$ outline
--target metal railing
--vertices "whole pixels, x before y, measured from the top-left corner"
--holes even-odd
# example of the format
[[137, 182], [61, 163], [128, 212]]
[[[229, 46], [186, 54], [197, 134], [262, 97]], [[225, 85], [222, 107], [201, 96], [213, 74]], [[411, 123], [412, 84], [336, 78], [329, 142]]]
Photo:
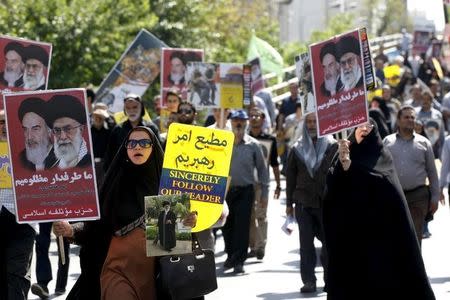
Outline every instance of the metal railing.
[[[298, 79], [295, 74], [295, 65], [293, 65], [283, 69], [283, 78], [285, 78], [285, 81], [270, 86], [263, 89], [267, 92], [269, 92], [273, 95], [272, 99], [274, 103], [281, 101], [289, 96], [290, 96], [289, 87], [289, 83], [298, 83]], [[372, 56], [379, 51], [380, 45], [383, 45], [385, 53], [396, 49], [400, 46], [402, 39], [402, 34], [398, 33], [399, 34], [395, 34], [374, 38], [369, 40], [371, 52]], [[268, 82], [277, 77], [277, 74], [272, 72], [264, 75], [263, 77], [267, 83]]]

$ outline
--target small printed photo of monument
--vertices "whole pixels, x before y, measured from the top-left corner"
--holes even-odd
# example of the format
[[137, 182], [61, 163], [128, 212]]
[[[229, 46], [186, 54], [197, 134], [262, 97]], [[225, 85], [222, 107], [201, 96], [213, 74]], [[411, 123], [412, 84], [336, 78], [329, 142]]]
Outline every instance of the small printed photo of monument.
[[177, 255], [192, 252], [191, 227], [183, 225], [183, 221], [190, 213], [189, 194], [178, 194], [175, 195], [145, 196], [145, 203], [146, 225], [146, 242], [147, 256]]

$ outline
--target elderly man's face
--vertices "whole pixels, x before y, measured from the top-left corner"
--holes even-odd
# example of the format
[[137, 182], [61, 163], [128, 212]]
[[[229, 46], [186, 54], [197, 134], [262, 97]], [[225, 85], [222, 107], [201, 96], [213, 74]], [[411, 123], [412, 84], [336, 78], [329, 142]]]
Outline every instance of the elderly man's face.
[[24, 79], [24, 87], [28, 89], [37, 89], [41, 83], [43, 78], [44, 78], [44, 67], [42, 63], [38, 60], [34, 59], [28, 59], [26, 62], [25, 67], [25, 71], [23, 79]]
[[311, 138], [316, 138], [317, 136], [317, 128], [316, 117], [315, 113], [311, 113], [305, 116], [305, 124], [307, 131]]
[[247, 125], [247, 120], [243, 119], [235, 118], [230, 120], [232, 121], [231, 122], [232, 130], [236, 137], [241, 138], [244, 136]]
[[126, 102], [125, 100], [124, 109], [126, 114], [131, 122], [135, 122], [136, 121], [140, 118], [141, 114], [141, 103], [140, 103], [137, 101], [131, 100], [127, 100]]
[[79, 123], [75, 120], [71, 118], [66, 117], [62, 117], [55, 120], [53, 124], [54, 145], [54, 149], [56, 157], [65, 161], [70, 162], [77, 159], [80, 148], [83, 141], [82, 133], [84, 126]]
[[340, 58], [341, 78], [342, 82], [346, 87], [355, 86], [357, 82], [359, 79], [358, 72], [360, 68], [357, 60], [358, 56], [355, 54], [351, 52], [347, 52]]
[[24, 69], [24, 65], [21, 56], [15, 51], [12, 50], [7, 52], [5, 56], [6, 62], [6, 71], [9, 72], [22, 73]]
[[6, 126], [5, 122], [4, 115], [0, 117], [0, 141], [5, 141], [7, 140], [6, 131]]
[[339, 74], [339, 66], [337, 62], [335, 57], [331, 54], [328, 53], [323, 57], [322, 64], [323, 69], [325, 78], [327, 80], [335, 79], [336, 80]]
[[48, 153], [51, 143], [50, 137], [51, 139], [50, 131], [46, 124], [44, 118], [33, 112], [29, 112], [24, 115], [22, 122], [22, 127], [24, 134], [25, 147], [27, 159], [35, 164], [39, 164], [44, 161]]

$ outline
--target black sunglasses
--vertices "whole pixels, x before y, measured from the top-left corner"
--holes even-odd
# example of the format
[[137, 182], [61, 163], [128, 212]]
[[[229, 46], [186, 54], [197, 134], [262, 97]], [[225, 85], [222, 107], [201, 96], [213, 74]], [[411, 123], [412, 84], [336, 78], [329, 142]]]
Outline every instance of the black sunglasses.
[[139, 144], [140, 147], [143, 148], [150, 148], [152, 145], [152, 141], [149, 139], [141, 139], [139, 140], [132, 139], [128, 140], [125, 146], [128, 149], [134, 149]]

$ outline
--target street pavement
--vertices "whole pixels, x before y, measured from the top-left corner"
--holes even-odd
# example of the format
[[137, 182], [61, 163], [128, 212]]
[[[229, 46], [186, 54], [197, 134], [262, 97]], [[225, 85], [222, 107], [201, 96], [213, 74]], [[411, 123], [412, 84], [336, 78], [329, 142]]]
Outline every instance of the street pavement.
[[[268, 211], [269, 226], [268, 231], [268, 241], [266, 249], [266, 254], [263, 260], [252, 258], [248, 259], [244, 266], [246, 272], [240, 276], [228, 272], [224, 273], [222, 267], [226, 257], [223, 251], [224, 247], [223, 240], [220, 233], [216, 243], [216, 260], [218, 289], [205, 297], [207, 300], [252, 299], [275, 300], [312, 298], [319, 299], [326, 299], [326, 293], [322, 292], [323, 282], [323, 270], [321, 266], [317, 266], [316, 270], [318, 293], [306, 294], [299, 293], [301, 282], [299, 268], [299, 251], [298, 228], [289, 236], [282, 231], [281, 227], [285, 219], [285, 194], [283, 189], [280, 200], [270, 200]], [[434, 220], [428, 225], [432, 234], [431, 238], [423, 240], [423, 255], [428, 275], [437, 299], [442, 300], [450, 299], [450, 237], [449, 233], [450, 223], [450, 212], [447, 199], [447, 206], [441, 206], [435, 215]], [[70, 271], [67, 292], [73, 286], [80, 273], [78, 254], [78, 247], [71, 245]], [[54, 292], [56, 278], [57, 258], [56, 242], [52, 241], [50, 252], [54, 278], [49, 285], [50, 293]], [[35, 263], [33, 258], [32, 273], [32, 282], [35, 282]], [[275, 184], [272, 178], [270, 189], [270, 196], [272, 196], [275, 188]], [[50, 299], [65, 299], [66, 295], [58, 296], [51, 295]], [[29, 292], [29, 299], [40, 299]], [[382, 277], [379, 282], [374, 282], [374, 285], [383, 284]], [[320, 242], [316, 240], [316, 247], [320, 249]], [[358, 276], [359, 270], [354, 270], [354, 276]], [[351, 277], [349, 280], [349, 288], [352, 284]], [[284, 180], [281, 187], [285, 187]], [[362, 294], [360, 299], [366, 298]]]

